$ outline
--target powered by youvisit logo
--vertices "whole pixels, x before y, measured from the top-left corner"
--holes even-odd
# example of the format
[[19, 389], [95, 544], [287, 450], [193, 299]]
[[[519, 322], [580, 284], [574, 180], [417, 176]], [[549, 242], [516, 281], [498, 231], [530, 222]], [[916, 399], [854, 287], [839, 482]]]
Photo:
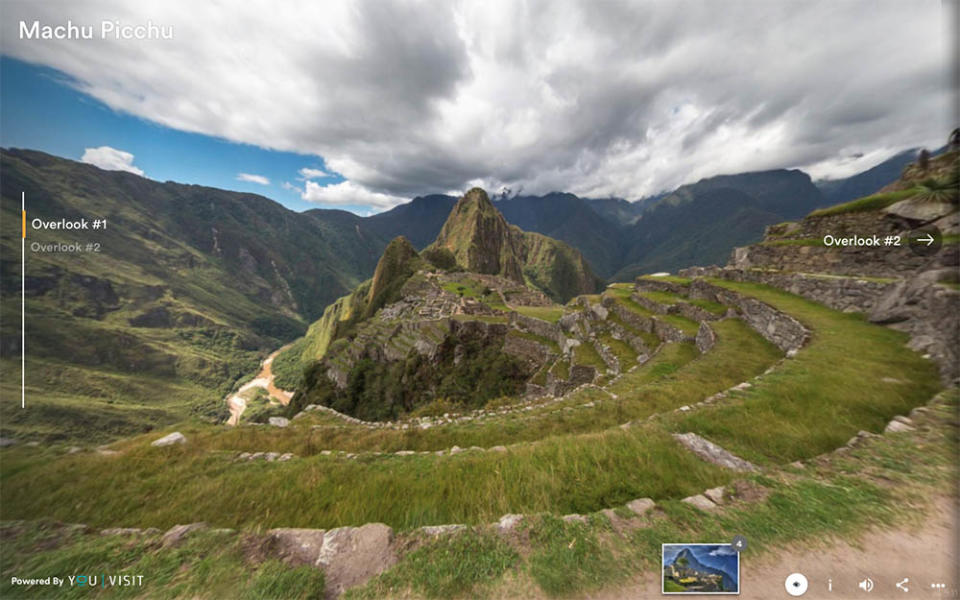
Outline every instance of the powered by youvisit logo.
[[11, 577], [11, 585], [21, 587], [61, 587], [65, 586], [82, 588], [86, 587], [93, 588], [98, 587], [102, 588], [111, 587], [142, 587], [144, 582], [144, 575], [122, 574], [79, 574], [81, 575], [52, 576], [36, 578], [23, 578], [15, 576]]

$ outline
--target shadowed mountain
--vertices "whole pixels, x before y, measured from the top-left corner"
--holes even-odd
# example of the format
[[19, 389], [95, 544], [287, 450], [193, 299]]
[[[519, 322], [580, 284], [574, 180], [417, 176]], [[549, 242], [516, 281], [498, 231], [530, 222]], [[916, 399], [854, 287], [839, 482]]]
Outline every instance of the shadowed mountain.
[[555, 192], [542, 196], [518, 196], [496, 202], [496, 206], [508, 221], [526, 231], [536, 232], [567, 243], [580, 250], [591, 266], [601, 277], [609, 277], [619, 266], [622, 253], [620, 242], [622, 225], [598, 214], [587, 201], [572, 194]]
[[712, 177], [680, 188], [650, 206], [636, 223], [625, 232], [623, 242], [626, 248], [622, 268], [612, 277], [617, 280], [628, 280], [640, 274], [661, 271], [674, 271], [685, 266], [724, 263], [733, 247], [760, 241], [766, 226], [801, 216], [822, 205], [822, 196], [805, 173], [793, 169]]
[[[110, 427], [143, 429], [178, 412], [180, 418], [201, 404], [216, 412], [219, 400], [237, 378], [251, 371], [265, 352], [302, 334], [307, 324], [321, 315], [326, 306], [370, 275], [386, 242], [349, 213], [326, 211], [322, 219], [292, 211], [265, 197], [199, 186], [157, 182], [125, 172], [111, 171], [33, 151], [5, 149], [2, 154], [2, 289], [5, 297], [20, 295], [20, 196], [23, 191], [29, 220], [106, 219], [106, 228], [82, 231], [30, 229], [27, 236], [26, 279], [28, 382], [40, 399], [57, 396], [85, 407], [77, 420], [109, 416]], [[4, 359], [19, 353], [19, 306], [4, 302], [0, 347]], [[165, 405], [156, 413], [139, 412], [135, 423], [127, 422], [121, 406], [141, 407]], [[62, 420], [66, 431], [73, 415], [62, 406], [45, 414]], [[80, 252], [46, 251], [59, 243], [80, 242]], [[15, 419], [41, 418], [45, 412], [38, 403], [37, 409]], [[184, 399], [177, 407], [166, 406], [175, 396]], [[120, 384], [117, 380], [136, 375], [136, 382]], [[204, 387], [198, 391], [185, 391], [193, 383]], [[163, 385], [181, 385], [174, 393]]]
[[415, 198], [409, 202], [398, 206], [390, 210], [365, 218], [364, 221], [370, 229], [378, 234], [384, 239], [389, 240], [401, 235], [407, 238], [417, 249], [422, 249], [435, 239], [457, 200], [455, 197], [438, 194], [434, 194]]

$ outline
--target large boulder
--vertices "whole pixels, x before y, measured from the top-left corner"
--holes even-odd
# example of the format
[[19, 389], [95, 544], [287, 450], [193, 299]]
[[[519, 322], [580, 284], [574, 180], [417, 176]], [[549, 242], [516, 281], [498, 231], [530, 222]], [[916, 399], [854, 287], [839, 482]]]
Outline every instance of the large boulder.
[[685, 433], [683, 434], [673, 434], [674, 439], [704, 460], [722, 467], [737, 471], [749, 472], [758, 471], [757, 467], [751, 463], [736, 456], [719, 446], [694, 433]]
[[393, 530], [384, 524], [372, 523], [357, 527], [343, 527], [326, 531], [317, 561], [325, 573], [326, 591], [328, 599], [338, 597], [344, 590], [364, 582], [394, 565], [398, 558], [392, 544], [393, 538]]
[[173, 433], [158, 439], [151, 443], [151, 446], [160, 447], [168, 446], [176, 444], [182, 444], [186, 442], [186, 438], [181, 432], [173, 432]]

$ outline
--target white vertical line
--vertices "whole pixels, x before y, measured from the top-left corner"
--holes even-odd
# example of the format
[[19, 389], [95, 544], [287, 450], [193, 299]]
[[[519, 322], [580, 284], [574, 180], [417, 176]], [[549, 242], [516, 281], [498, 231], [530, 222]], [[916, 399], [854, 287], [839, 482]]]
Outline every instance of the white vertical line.
[[[21, 236], [21, 336], [21, 407], [25, 409], [25, 228]], [[25, 219], [24, 215], [25, 209], [25, 191], [22, 191], [21, 202], [21, 218]]]

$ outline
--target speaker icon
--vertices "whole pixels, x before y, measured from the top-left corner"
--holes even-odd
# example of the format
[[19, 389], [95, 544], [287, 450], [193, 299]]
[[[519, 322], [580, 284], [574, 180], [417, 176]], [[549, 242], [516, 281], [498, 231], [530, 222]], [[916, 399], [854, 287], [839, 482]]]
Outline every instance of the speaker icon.
[[862, 590], [869, 593], [874, 589], [874, 581], [868, 577], [858, 583], [858, 587]]

